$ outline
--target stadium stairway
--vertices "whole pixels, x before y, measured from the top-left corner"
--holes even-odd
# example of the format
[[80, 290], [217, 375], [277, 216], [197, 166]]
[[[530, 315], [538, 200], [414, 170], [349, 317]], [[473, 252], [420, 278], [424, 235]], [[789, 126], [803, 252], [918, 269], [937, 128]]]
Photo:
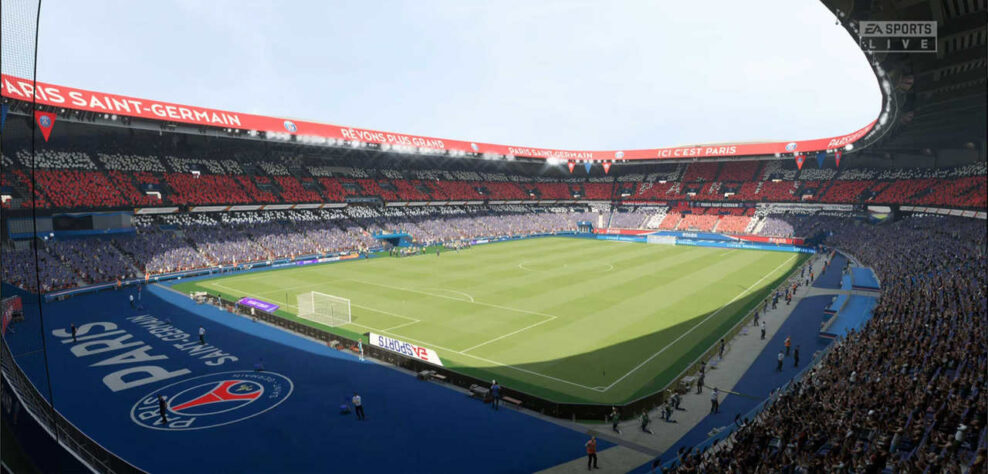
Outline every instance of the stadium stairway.
[[877, 304], [877, 297], [857, 294], [850, 294], [846, 305], [835, 314], [832, 321], [825, 330], [821, 330], [820, 336], [832, 339], [838, 337], [845, 337], [851, 330], [859, 331], [864, 324], [872, 317], [872, 311]]
[[[141, 469], [151, 472], [318, 472], [335, 471], [464, 472], [533, 472], [582, 455], [586, 435], [511, 409], [493, 410], [455, 390], [425, 382], [391, 368], [357, 358], [308, 339], [204, 305], [197, 305], [185, 296], [164, 287], [153, 286], [143, 291], [140, 310], [127, 303], [132, 289], [94, 293], [44, 305], [44, 329], [40, 324], [36, 298], [25, 298], [26, 320], [12, 325], [6, 336], [16, 360], [46, 399], [49, 395], [40, 335], [44, 333], [52, 394], [56, 409], [90, 437]], [[169, 429], [155, 424], [157, 408], [142, 409], [156, 394], [166, 394], [177, 404], [182, 396], [176, 390], [205, 392], [224, 378], [244, 381], [254, 374], [265, 388], [265, 399], [224, 410], [200, 410], [189, 430]], [[121, 377], [125, 383], [111, 383], [118, 371], [137, 366], [155, 366], [170, 373], [189, 373], [141, 385], [135, 383], [147, 374], [140, 372]], [[362, 395], [368, 420], [358, 422], [352, 414], [340, 414], [340, 406], [357, 391]], [[79, 330], [79, 342], [58, 335], [73, 322]], [[196, 335], [200, 326], [206, 329], [206, 346], [201, 346]], [[107, 341], [133, 345], [114, 349]], [[265, 372], [252, 371], [262, 358]], [[206, 385], [188, 379], [202, 376]], [[99, 337], [112, 328], [120, 333]], [[601, 450], [612, 445], [601, 440]]]
[[826, 271], [821, 274], [813, 284], [813, 287], [825, 289], [841, 289], [842, 270], [849, 259], [838, 252]]

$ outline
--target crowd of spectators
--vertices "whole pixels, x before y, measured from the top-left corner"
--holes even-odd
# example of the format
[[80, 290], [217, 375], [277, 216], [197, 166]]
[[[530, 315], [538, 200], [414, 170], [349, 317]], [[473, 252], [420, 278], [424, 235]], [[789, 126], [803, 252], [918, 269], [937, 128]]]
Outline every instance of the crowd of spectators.
[[[41, 241], [40, 261], [44, 292], [84, 284], [107, 283], [145, 276], [279, 259], [360, 251], [385, 245], [374, 236], [383, 232], [406, 232], [418, 245], [441, 244], [472, 239], [574, 230], [581, 221], [596, 221], [599, 213], [575, 212], [568, 208], [550, 208], [535, 212], [523, 206], [503, 206], [380, 208], [353, 206], [340, 210], [321, 209], [255, 212], [195, 213], [134, 217], [135, 232], [131, 234], [65, 240], [52, 238]], [[12, 250], [9, 246], [3, 248], [4, 266], [4, 280], [26, 289], [36, 289], [33, 267], [33, 253]]]
[[160, 230], [152, 226], [138, 227], [137, 233], [131, 236], [114, 238], [111, 244], [116, 246], [122, 253], [130, 258], [139, 272], [146, 274], [162, 274], [182, 271], [186, 271], [209, 266], [209, 262], [185, 239], [180, 236], [178, 232]]
[[2, 254], [3, 265], [0, 265], [0, 273], [4, 282], [32, 291], [38, 291], [40, 282], [40, 291], [47, 292], [76, 286], [81, 282], [76, 275], [57, 258], [53, 256], [44, 249], [40, 247], [37, 252], [37, 259], [33, 249], [15, 249], [4, 247], [0, 250]]
[[139, 276], [137, 268], [114, 246], [105, 244], [99, 239], [86, 239], [52, 240], [48, 242], [47, 250], [52, 254], [58, 256], [64, 264], [74, 271], [83, 281], [102, 282], [130, 279]]
[[940, 217], [912, 217], [890, 224], [872, 225], [846, 219], [822, 218], [832, 234], [826, 243], [848, 251], [876, 271], [884, 288], [869, 323], [837, 343], [807, 375], [793, 384], [753, 420], [738, 422], [744, 425], [724, 441], [703, 452], [681, 451], [674, 472], [766, 473], [771, 472], [985, 472], [988, 357], [988, 328], [986, 324], [986, 234], [983, 220]]
[[[908, 204], [924, 206], [985, 207], [988, 188], [984, 162], [949, 168], [905, 168], [883, 169], [804, 166], [800, 171], [787, 161], [704, 162], [654, 165], [649, 172], [614, 173], [610, 176], [549, 176], [513, 174], [498, 171], [362, 169], [353, 167], [306, 164], [298, 156], [277, 162], [247, 154], [221, 158], [158, 156], [120, 152], [90, 154], [85, 151], [42, 149], [33, 155], [22, 149], [15, 153], [16, 160], [5, 157], [2, 182], [16, 184], [15, 202], [5, 207], [30, 207], [32, 196], [37, 204], [69, 209], [92, 209], [168, 205], [263, 204], [341, 202], [353, 197], [391, 201], [484, 200], [624, 200], [642, 202], [677, 201], [725, 201]], [[24, 188], [29, 176], [22, 172], [36, 166], [35, 188]]]

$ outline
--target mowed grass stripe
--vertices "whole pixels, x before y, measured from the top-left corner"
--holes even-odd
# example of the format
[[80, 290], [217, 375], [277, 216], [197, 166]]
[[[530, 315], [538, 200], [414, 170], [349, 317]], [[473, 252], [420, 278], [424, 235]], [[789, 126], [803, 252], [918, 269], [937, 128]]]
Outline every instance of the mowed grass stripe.
[[[598, 293], [574, 293], [582, 296], [552, 309], [555, 314], [570, 313], [570, 304], [574, 308], [584, 307], [588, 310], [583, 317], [556, 320], [546, 325], [547, 334], [540, 340], [514, 338], [503, 340], [478, 353], [514, 364], [529, 362], [539, 363], [543, 371], [556, 366], [561, 376], [585, 384], [596, 386], [610, 382], [616, 374], [629, 370], [636, 362], [635, 358], [614, 357], [606, 361], [595, 361], [602, 369], [598, 371], [585, 371], [582, 364], [572, 364], [566, 359], [553, 359], [540, 348], [544, 346], [567, 345], [581, 352], [589, 352], [628, 342], [627, 334], [642, 334], [647, 336], [632, 340], [627, 353], [632, 354], [648, 351], [650, 347], [665, 346], [686, 329], [666, 330], [687, 322], [698, 314], [706, 314], [719, 308], [745, 289], [731, 284], [735, 276], [744, 272], [753, 258], [758, 258], [758, 253], [742, 252], [733, 258], [739, 262], [721, 262], [716, 273], [711, 276], [711, 265], [705, 260], [716, 257], [708, 252], [699, 252], [702, 257], [680, 264], [694, 263], [694, 270], [676, 283], [685, 287], [665, 288], [671, 296], [662, 306], [653, 292], [641, 290], [641, 285], [648, 285], [648, 277], [630, 283], [610, 278], [606, 281], [613, 285], [622, 285], [632, 293], [629, 297], [621, 294], [612, 305], [597, 309], [591, 306], [607, 290], [603, 289]], [[710, 323], [732, 316], [725, 313]], [[724, 273], [727, 267], [736, 268], [734, 272]], [[511, 357], [522, 353], [526, 357]], [[710, 286], [725, 289], [720, 291]], [[684, 301], [692, 304], [683, 306]]]
[[[786, 274], [802, 260], [798, 257], [783, 265], [793, 254], [622, 243], [566, 238], [539, 238], [480, 246], [464, 251], [399, 259], [383, 258], [226, 277], [182, 284], [236, 297], [248, 295], [273, 298], [295, 305], [295, 295], [311, 290], [351, 298], [355, 326], [328, 329], [349, 335], [371, 329], [438, 349], [446, 366], [483, 378], [496, 378], [514, 387], [562, 402], [620, 403], [662, 387], [689, 361], [717, 340], [765, 290], [754, 288], [744, 298], [736, 296], [761, 279], [760, 287], [766, 287]], [[684, 333], [677, 343], [630, 375], [620, 378]], [[691, 327], [713, 314], [703, 325], [689, 333]], [[519, 268], [519, 263], [530, 263], [535, 272]], [[718, 314], [713, 313], [733, 299], [737, 300]], [[294, 318], [291, 307], [281, 313]], [[232, 289], [223, 290], [212, 281]]]

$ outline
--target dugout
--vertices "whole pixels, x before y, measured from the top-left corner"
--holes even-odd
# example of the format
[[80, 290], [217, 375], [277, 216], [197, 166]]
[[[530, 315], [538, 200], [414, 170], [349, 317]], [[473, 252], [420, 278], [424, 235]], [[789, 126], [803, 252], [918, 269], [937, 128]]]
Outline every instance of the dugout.
[[392, 232], [390, 233], [384, 232], [374, 234], [375, 239], [379, 240], [383, 243], [389, 244], [393, 247], [408, 247], [412, 245], [412, 238], [407, 232]]

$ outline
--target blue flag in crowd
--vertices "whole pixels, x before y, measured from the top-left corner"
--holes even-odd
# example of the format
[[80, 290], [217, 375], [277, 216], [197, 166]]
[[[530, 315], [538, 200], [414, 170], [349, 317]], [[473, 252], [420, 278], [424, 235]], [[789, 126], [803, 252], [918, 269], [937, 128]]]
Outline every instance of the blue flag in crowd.
[[8, 106], [7, 104], [3, 104], [1, 105], [0, 106], [0, 130], [2, 130], [5, 122], [6, 115], [7, 115]]
[[589, 174], [591, 169], [592, 165], [590, 162], [586, 162], [584, 165], [585, 168], [587, 173]]
[[817, 155], [818, 167], [822, 169], [824, 162], [826, 154], [824, 151], [820, 151]]

